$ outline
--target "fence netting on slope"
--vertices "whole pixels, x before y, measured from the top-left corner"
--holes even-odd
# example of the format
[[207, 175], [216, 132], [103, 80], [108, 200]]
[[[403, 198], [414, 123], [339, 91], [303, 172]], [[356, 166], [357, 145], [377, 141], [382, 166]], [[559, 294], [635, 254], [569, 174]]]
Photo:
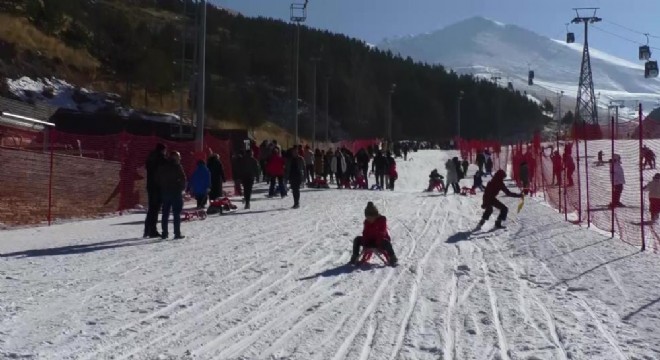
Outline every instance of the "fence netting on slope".
[[568, 137], [541, 140], [538, 134], [530, 143], [520, 143], [512, 146], [512, 177], [523, 187], [520, 175], [523, 162], [529, 166], [530, 182], [529, 187], [556, 209], [569, 221], [595, 227], [618, 237], [623, 241], [634, 246], [645, 247], [657, 252], [660, 242], [659, 230], [660, 223], [654, 220], [660, 212], [660, 178], [656, 184], [649, 184], [657, 172], [655, 165], [655, 155], [660, 149], [660, 122], [649, 118], [642, 121], [631, 121], [617, 125], [612, 121], [606, 126], [574, 125]]

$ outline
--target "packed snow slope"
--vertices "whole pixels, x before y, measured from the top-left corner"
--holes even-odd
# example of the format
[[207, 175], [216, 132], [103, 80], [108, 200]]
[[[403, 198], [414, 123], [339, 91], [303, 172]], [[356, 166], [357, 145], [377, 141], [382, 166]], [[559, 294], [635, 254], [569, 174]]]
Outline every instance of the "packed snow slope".
[[[507, 230], [491, 231], [493, 218], [481, 232], [470, 234], [481, 213], [479, 197], [422, 193], [432, 167], [444, 172], [444, 160], [454, 154], [430, 151], [413, 153], [411, 161], [399, 163], [400, 181], [395, 192], [341, 190], [303, 191], [301, 210], [290, 210], [291, 198], [268, 200], [260, 191], [250, 210], [183, 224], [186, 240], [141, 240], [143, 214], [1, 232], [0, 255], [0, 358], [67, 359], [540, 359], [660, 359], [660, 258], [568, 223], [541, 201], [528, 200], [521, 214], [511, 213]], [[384, 267], [377, 262], [357, 269], [347, 266], [353, 237], [361, 232], [365, 202], [373, 201], [387, 218], [400, 265], [396, 268]], [[502, 198], [514, 210], [519, 200]]]

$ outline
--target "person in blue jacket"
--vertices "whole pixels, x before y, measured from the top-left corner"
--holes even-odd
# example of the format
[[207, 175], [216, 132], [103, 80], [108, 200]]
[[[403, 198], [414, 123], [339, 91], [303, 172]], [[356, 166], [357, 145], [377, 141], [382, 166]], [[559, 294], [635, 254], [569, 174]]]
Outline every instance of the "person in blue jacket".
[[196, 199], [197, 201], [197, 209], [204, 209], [206, 205], [211, 184], [211, 174], [208, 168], [203, 160], [199, 160], [197, 163], [197, 167], [192, 176], [190, 180], [189, 186], [189, 190]]

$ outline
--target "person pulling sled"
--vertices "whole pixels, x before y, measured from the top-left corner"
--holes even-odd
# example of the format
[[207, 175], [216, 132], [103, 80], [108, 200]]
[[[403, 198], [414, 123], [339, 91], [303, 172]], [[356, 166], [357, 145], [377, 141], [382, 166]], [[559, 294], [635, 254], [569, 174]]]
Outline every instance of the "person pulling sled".
[[508, 196], [512, 197], [521, 198], [521, 194], [511, 192], [504, 184], [504, 179], [506, 175], [505, 171], [500, 169], [495, 174], [489, 183], [488, 183], [484, 192], [482, 208], [485, 210], [481, 220], [475, 230], [479, 230], [491, 216], [493, 212], [493, 208], [497, 208], [500, 212], [494, 227], [500, 229], [505, 227], [501, 223], [505, 221], [508, 213], [508, 208], [496, 198], [500, 191], [502, 191]]
[[351, 258], [348, 264], [355, 265], [359, 263], [360, 248], [371, 249], [377, 249], [386, 255], [388, 260], [388, 265], [397, 266], [397, 258], [391, 244], [391, 239], [387, 230], [387, 221], [386, 217], [381, 215], [378, 210], [372, 202], [369, 201], [364, 211], [365, 218], [362, 235], [355, 238], [353, 242], [353, 249]]

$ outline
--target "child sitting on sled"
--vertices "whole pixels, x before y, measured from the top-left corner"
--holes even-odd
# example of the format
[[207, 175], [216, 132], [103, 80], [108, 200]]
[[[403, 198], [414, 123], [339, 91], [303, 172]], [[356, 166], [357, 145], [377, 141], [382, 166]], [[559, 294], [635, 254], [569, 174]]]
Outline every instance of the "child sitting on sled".
[[366, 189], [368, 188], [366, 179], [362, 171], [358, 170], [353, 186], [354, 189]]
[[391, 244], [391, 239], [387, 230], [387, 221], [385, 216], [380, 215], [378, 210], [372, 202], [369, 201], [365, 209], [365, 218], [362, 235], [355, 238], [353, 242], [353, 251], [349, 264], [357, 265], [361, 247], [368, 248], [375, 248], [386, 254], [389, 261], [389, 265], [394, 266], [397, 264], [397, 258]]
[[433, 169], [429, 176], [429, 185], [427, 191], [430, 192], [437, 187], [440, 186], [444, 189], [444, 177], [438, 173], [437, 169]]

